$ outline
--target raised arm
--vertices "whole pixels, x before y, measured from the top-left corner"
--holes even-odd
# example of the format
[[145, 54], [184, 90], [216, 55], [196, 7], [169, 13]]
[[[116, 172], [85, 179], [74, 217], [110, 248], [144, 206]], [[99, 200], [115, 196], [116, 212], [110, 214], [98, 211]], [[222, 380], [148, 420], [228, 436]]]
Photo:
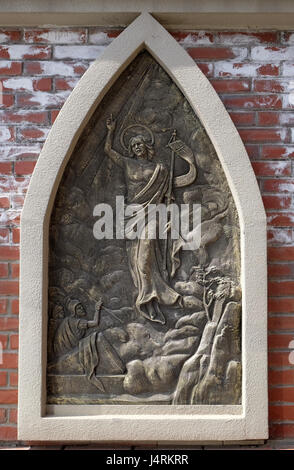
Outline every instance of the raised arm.
[[93, 320], [87, 322], [87, 327], [89, 328], [98, 326], [100, 317], [100, 312], [102, 305], [102, 299], [100, 299], [96, 305], [96, 307], [94, 316]]
[[116, 164], [123, 168], [124, 166], [124, 157], [117, 152], [112, 148], [113, 136], [116, 124], [116, 121], [112, 119], [112, 115], [111, 117], [107, 119], [106, 124], [108, 131], [105, 143], [105, 147], [104, 148], [105, 152], [112, 161]]

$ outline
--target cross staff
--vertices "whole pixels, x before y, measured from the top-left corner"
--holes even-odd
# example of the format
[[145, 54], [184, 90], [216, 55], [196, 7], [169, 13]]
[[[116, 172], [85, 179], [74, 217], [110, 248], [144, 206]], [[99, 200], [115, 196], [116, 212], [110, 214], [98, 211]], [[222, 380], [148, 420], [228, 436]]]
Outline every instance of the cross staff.
[[[171, 203], [172, 190], [173, 182], [174, 170], [175, 158], [175, 152], [176, 151], [172, 150], [171, 155], [171, 162], [170, 167], [169, 182], [168, 189], [166, 195], [167, 205], [168, 207]], [[168, 250], [168, 234], [165, 239], [164, 247], [163, 260], [163, 269], [166, 275], [167, 278], [168, 276], [167, 254]], [[173, 132], [169, 141], [167, 145], [168, 145], [176, 140], [176, 130], [173, 130]], [[168, 227], [169, 219], [170, 214], [168, 210], [168, 216], [167, 225]]]

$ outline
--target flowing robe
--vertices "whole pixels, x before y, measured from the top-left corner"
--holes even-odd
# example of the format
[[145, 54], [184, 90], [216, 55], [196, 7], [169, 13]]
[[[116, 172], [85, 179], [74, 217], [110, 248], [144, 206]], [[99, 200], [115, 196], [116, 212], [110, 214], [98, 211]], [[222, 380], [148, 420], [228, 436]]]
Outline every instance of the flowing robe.
[[87, 330], [87, 326], [85, 323], [85, 321], [78, 318], [66, 317], [62, 322], [57, 330], [54, 340], [54, 353], [58, 355], [64, 354], [78, 346], [79, 342], [85, 335]]
[[[157, 205], [163, 202], [167, 190], [169, 178], [167, 169], [160, 163], [157, 164], [149, 161], [126, 158], [124, 166], [126, 182], [128, 191], [127, 202], [133, 205], [140, 204], [143, 208], [143, 212], [140, 217], [141, 222], [139, 226], [136, 239], [128, 241], [128, 255], [131, 274], [135, 285], [137, 289], [137, 297], [135, 301], [135, 307], [137, 312], [150, 320], [150, 315], [143, 310], [143, 306], [154, 300], [163, 305], [174, 305], [180, 297], [180, 294], [170, 287], [164, 279], [163, 262], [158, 238], [148, 238], [146, 214], [149, 206], [153, 204]], [[160, 317], [155, 313], [153, 321], [161, 321]], [[133, 222], [129, 218], [128, 225]], [[134, 221], [138, 221], [137, 217]]]
[[[182, 296], [167, 284], [164, 273], [162, 255], [160, 251], [159, 239], [148, 237], [147, 223], [145, 223], [148, 207], [152, 204], [156, 206], [162, 203], [167, 192], [169, 184], [169, 171], [160, 163], [155, 163], [148, 160], [124, 157], [111, 149], [108, 142], [106, 146], [106, 152], [114, 162], [124, 169], [127, 192], [127, 202], [131, 205], [138, 205], [142, 206], [140, 230], [136, 238], [128, 242], [128, 256], [130, 269], [134, 284], [137, 289], [137, 297], [135, 301], [135, 308], [138, 313], [151, 320], [165, 323], [165, 318], [157, 305], [174, 305]], [[195, 179], [197, 174], [193, 152], [181, 140], [177, 139], [168, 144], [171, 150], [188, 163], [189, 167], [188, 173], [173, 178], [173, 187], [182, 187], [191, 184]], [[172, 248], [172, 277], [179, 264], [178, 253], [182, 245], [180, 241], [176, 249]], [[137, 218], [135, 215], [135, 223]]]

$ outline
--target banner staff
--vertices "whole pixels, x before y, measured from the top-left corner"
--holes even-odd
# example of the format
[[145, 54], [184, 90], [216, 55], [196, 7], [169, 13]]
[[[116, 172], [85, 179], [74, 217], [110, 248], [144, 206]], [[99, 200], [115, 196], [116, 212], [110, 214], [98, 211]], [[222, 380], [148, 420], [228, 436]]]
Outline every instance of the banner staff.
[[[171, 203], [172, 191], [174, 172], [175, 156], [175, 152], [176, 151], [172, 150], [171, 155], [171, 162], [170, 166], [169, 183], [167, 192], [166, 196], [167, 204], [168, 207]], [[167, 259], [168, 247], [168, 232], [167, 232], [165, 240], [163, 258], [163, 269], [165, 273], [167, 278], [169, 277], [168, 274], [168, 263]], [[176, 130], [174, 129], [172, 133], [171, 137], [167, 145], [168, 145], [176, 140]], [[168, 218], [170, 215], [169, 210], [168, 212]], [[167, 225], [168, 227], [169, 220], [167, 220]]]

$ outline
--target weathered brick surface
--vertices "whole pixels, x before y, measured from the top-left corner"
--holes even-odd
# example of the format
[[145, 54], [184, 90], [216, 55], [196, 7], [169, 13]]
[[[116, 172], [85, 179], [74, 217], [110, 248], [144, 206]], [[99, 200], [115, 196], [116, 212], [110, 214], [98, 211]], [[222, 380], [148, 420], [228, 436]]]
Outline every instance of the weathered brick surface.
[[[226, 107], [244, 142], [258, 180], [267, 214], [268, 226], [269, 324], [269, 369], [270, 429], [272, 438], [283, 439], [294, 438], [294, 365], [291, 354], [294, 337], [294, 217], [293, 200], [294, 178], [292, 161], [294, 157], [294, 132], [292, 128], [294, 121], [294, 32], [262, 31], [258, 32], [226, 31], [217, 32], [193, 31], [189, 32], [175, 31], [172, 35], [187, 51], [210, 81]], [[47, 134], [65, 100], [91, 63], [121, 31], [90, 27], [68, 28], [20, 28], [0, 29], [0, 82], [2, 90], [0, 108], [0, 338], [4, 347], [3, 362], [0, 366], [0, 440], [16, 440], [17, 366], [18, 331], [19, 220], [25, 194], [37, 159]]]

